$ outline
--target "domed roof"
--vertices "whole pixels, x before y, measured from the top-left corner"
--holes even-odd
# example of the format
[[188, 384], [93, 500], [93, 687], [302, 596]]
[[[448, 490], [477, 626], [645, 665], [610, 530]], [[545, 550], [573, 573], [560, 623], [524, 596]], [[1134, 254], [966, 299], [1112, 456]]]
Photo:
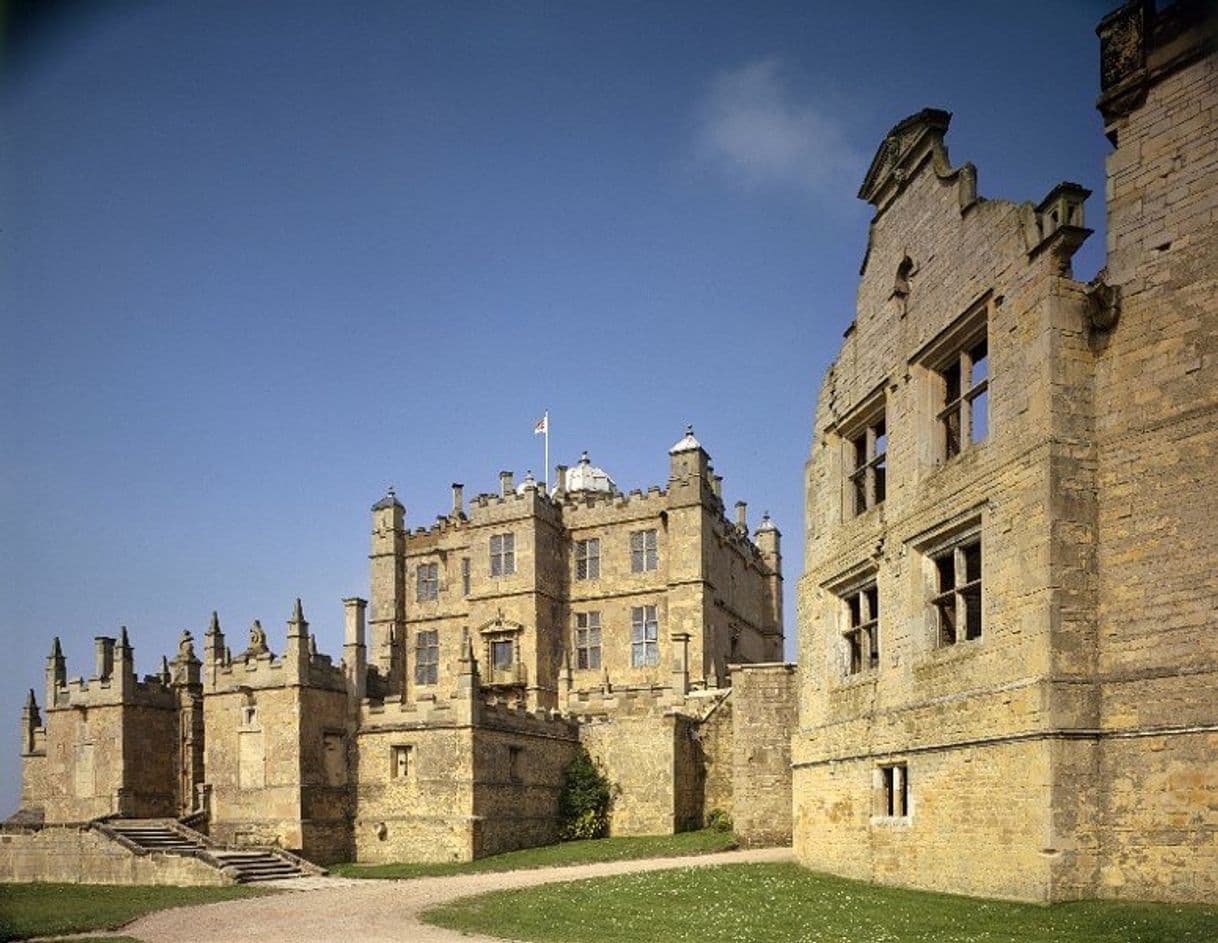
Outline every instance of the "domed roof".
[[523, 495], [528, 489], [537, 490], [537, 482], [531, 470], [528, 470], [525, 477], [521, 483], [516, 489], [516, 493]]
[[579, 463], [567, 472], [567, 492], [589, 492], [612, 493], [617, 491], [616, 485], [609, 475], [602, 469], [591, 464], [587, 451], [583, 451]]
[[757, 533], [768, 531], [778, 531], [776, 526], [770, 517], [768, 511], [766, 511], [757, 529]]
[[694, 436], [693, 431], [693, 425], [687, 426], [685, 436], [670, 448], [669, 454], [674, 455], [683, 452], [702, 448], [699, 442]]

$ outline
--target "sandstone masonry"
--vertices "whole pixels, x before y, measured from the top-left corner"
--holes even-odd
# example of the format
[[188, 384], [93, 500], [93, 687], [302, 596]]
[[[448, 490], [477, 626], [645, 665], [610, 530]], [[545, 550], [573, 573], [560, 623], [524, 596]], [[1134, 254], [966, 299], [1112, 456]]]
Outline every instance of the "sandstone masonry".
[[807, 570], [799, 586], [801, 688], [798, 731], [793, 739], [795, 848], [804, 864], [852, 876], [968, 894], [1046, 900], [1104, 896], [1205, 901], [1218, 896], [1218, 749], [1215, 550], [1218, 527], [1205, 505], [1218, 477], [1218, 77], [1212, 9], [1181, 1], [1158, 12], [1151, 3], [1129, 3], [1101, 22], [1102, 112], [1114, 149], [1108, 160], [1108, 266], [1091, 285], [1072, 279], [1070, 257], [1086, 237], [1083, 188], [1063, 182], [1035, 205], [980, 198], [972, 165], [951, 166], [944, 143], [950, 115], [927, 109], [898, 124], [879, 148], [859, 194], [875, 207], [854, 320], [820, 390], [806, 475]]

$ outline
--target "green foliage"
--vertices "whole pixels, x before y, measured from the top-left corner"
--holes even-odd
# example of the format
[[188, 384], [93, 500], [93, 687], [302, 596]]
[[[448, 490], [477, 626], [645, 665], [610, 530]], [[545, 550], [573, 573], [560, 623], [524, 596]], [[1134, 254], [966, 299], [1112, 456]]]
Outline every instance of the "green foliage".
[[559, 799], [560, 836], [563, 841], [603, 838], [608, 835], [609, 815], [612, 799], [612, 786], [582, 745], [566, 769]]
[[464, 898], [424, 914], [424, 920], [452, 929], [538, 943], [635, 943], [659, 939], [672, 943], [856, 943], [861, 940], [900, 943], [1208, 943], [1218, 940], [1218, 906], [1099, 901], [1045, 905], [980, 899], [883, 887], [812, 872], [791, 864], [756, 864], [687, 868], [553, 884]]
[[734, 825], [732, 817], [728, 812], [720, 808], [715, 808], [708, 813], [706, 820], [706, 827], [712, 830], [719, 832], [728, 833], [732, 832]]
[[706, 830], [668, 835], [622, 837], [570, 842], [515, 851], [467, 862], [431, 863], [396, 863], [380, 865], [341, 864], [330, 867], [331, 872], [344, 877], [398, 879], [510, 871], [658, 857], [691, 856], [715, 853], [737, 847], [734, 835]]
[[144, 914], [165, 908], [257, 896], [271, 891], [238, 886], [216, 887], [131, 886], [41, 883], [16, 883], [0, 885], [0, 940], [6, 940], [116, 928]]

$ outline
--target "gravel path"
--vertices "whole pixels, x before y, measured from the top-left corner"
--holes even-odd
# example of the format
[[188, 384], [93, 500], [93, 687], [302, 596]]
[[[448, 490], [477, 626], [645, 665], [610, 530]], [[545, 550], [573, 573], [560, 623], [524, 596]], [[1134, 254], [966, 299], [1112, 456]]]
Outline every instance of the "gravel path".
[[166, 910], [140, 918], [117, 932], [151, 943], [234, 943], [238, 941], [279, 941], [286, 943], [321, 941], [436, 943], [488, 943], [493, 938], [466, 935], [420, 923], [419, 914], [430, 907], [461, 897], [491, 891], [527, 887], [551, 882], [682, 867], [702, 867], [733, 863], [779, 862], [793, 860], [788, 848], [728, 852], [691, 857], [649, 859], [554, 868], [403, 881], [312, 878], [273, 884], [296, 892], [256, 898]]

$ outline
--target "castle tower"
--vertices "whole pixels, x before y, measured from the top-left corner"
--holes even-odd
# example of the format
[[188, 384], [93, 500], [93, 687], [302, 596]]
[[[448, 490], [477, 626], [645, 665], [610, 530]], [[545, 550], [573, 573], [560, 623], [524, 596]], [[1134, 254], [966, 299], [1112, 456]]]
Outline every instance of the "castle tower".
[[404, 692], [405, 652], [405, 510], [391, 486], [386, 496], [372, 506], [371, 571], [371, 598], [369, 663], [378, 670], [377, 694], [401, 696]]
[[767, 512], [763, 514], [762, 519], [754, 535], [754, 541], [769, 572], [766, 577], [767, 591], [767, 622], [775, 628], [775, 633], [767, 639], [770, 652], [766, 657], [774, 662], [782, 660], [783, 590], [781, 543], [781, 534]]

